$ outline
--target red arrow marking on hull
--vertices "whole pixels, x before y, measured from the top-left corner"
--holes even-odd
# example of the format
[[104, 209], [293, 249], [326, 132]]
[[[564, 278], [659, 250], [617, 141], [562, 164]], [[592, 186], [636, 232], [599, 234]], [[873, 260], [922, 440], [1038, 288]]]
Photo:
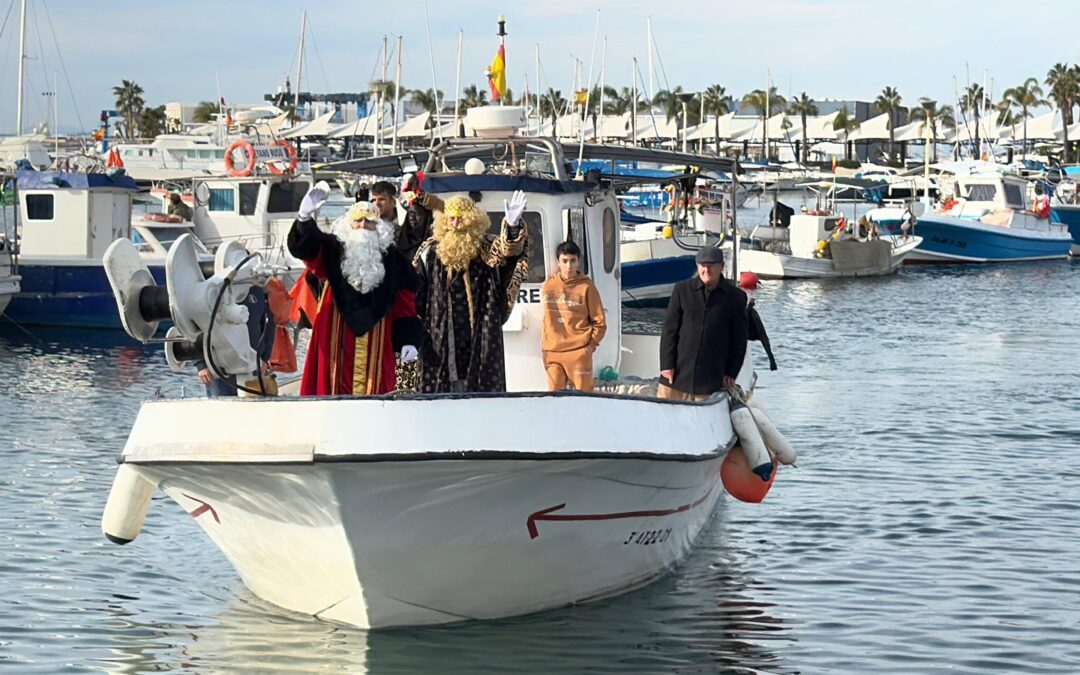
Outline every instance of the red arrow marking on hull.
[[635, 511], [599, 514], [554, 514], [553, 512], [563, 509], [566, 505], [565, 503], [534, 512], [527, 518], [527, 528], [531, 539], [536, 539], [539, 535], [536, 521], [597, 521], [644, 517], [660, 517], [688, 511], [704, 502], [715, 488], [715, 482], [705, 495], [691, 503], [668, 509]]
[[208, 510], [219, 525], [221, 522], [214, 508], [208, 503], [185, 493], [181, 493], [186, 497], [201, 504], [201, 505], [189, 513], [194, 519], [200, 516]]

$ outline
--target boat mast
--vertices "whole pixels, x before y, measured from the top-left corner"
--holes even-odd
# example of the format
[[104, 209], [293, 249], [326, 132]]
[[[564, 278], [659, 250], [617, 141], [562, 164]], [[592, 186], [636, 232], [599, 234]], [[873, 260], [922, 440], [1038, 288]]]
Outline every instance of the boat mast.
[[637, 88], [637, 59], [633, 56], [632, 63], [632, 76], [631, 80], [632, 84], [632, 104], [631, 115], [632, 137], [632, 144], [636, 147], [638, 142], [637, 131], [637, 103], [638, 99]]
[[296, 79], [296, 89], [294, 97], [294, 115], [298, 117], [301, 85], [301, 77], [305, 44], [306, 24], [306, 10], [302, 10], [302, 19], [300, 36], [299, 51]]
[[398, 134], [400, 99], [400, 92], [402, 60], [403, 36], [399, 35], [397, 39], [397, 50], [394, 103], [393, 124], [392, 152], [396, 153], [398, 149]]
[[605, 90], [606, 80], [606, 59], [607, 37], [606, 35], [603, 42], [602, 58], [600, 80], [599, 121], [598, 128], [594, 130], [594, 140], [598, 140], [598, 137], [602, 136], [601, 132], [603, 127], [604, 117]]
[[58, 162], [59, 156], [59, 139], [58, 106], [58, 80], [56, 72], [54, 70], [54, 88], [53, 92], [54, 110], [54, 162]]
[[23, 110], [24, 88], [25, 44], [26, 12], [26, 0], [22, 0], [20, 7], [20, 24], [19, 45], [18, 68], [17, 95], [17, 110], [16, 135], [21, 136], [23, 132]]
[[459, 29], [459, 36], [456, 63], [455, 98], [454, 114], [453, 131], [452, 136], [456, 137], [459, 133], [460, 105], [460, 101], [461, 89], [460, 85], [462, 53], [463, 47], [463, 29]]
[[652, 47], [653, 43], [651, 25], [651, 17], [647, 17], [647, 36], [648, 70], [648, 88], [649, 104], [651, 108], [653, 98], [655, 94], [654, 90], [653, 69]]
[[536, 42], [535, 57], [536, 79], [535, 87], [537, 87], [536, 106], [536, 111], [537, 125], [536, 136], [540, 135], [542, 123], [542, 117], [540, 111], [541, 103], [544, 93], [542, 90], [540, 57], [540, 45]]

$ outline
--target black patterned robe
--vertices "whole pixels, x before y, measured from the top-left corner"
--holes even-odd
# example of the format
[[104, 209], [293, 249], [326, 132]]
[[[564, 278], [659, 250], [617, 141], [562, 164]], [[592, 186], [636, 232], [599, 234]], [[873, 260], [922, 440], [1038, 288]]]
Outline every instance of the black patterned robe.
[[527, 228], [523, 226], [512, 240], [504, 223], [500, 236], [490, 237], [465, 272], [450, 273], [436, 255], [438, 243], [430, 238], [421, 246], [414, 262], [420, 281], [416, 296], [417, 312], [426, 328], [428, 339], [421, 352], [420, 367], [420, 391], [426, 393], [453, 392], [500, 392], [506, 390], [505, 366], [502, 327], [516, 303], [519, 286], [528, 275], [528, 249]]

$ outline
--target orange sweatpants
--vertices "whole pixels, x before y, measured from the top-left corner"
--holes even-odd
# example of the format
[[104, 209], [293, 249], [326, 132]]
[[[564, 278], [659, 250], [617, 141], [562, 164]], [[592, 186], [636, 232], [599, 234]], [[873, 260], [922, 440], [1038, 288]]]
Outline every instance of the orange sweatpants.
[[563, 352], [543, 351], [543, 362], [547, 375], [549, 391], [558, 391], [566, 388], [568, 381], [577, 391], [594, 391], [592, 354], [587, 347], [581, 349]]

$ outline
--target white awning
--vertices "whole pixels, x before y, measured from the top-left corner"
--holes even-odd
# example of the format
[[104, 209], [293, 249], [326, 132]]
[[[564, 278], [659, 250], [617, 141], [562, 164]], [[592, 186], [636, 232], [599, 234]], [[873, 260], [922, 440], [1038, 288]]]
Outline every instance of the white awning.
[[806, 134], [803, 133], [801, 115], [788, 115], [792, 125], [787, 136], [784, 140], [795, 141], [803, 141], [807, 139], [812, 141], [833, 140], [837, 139], [837, 131], [832, 127], [839, 112], [837, 111], [826, 115], [814, 116], [808, 116], [806, 122]]
[[[1000, 137], [1001, 130], [991, 118], [987, 117], [981, 117], [978, 122], [978, 135], [981, 142], [989, 140], [994, 141]], [[954, 136], [954, 140], [964, 142], [974, 142], [976, 125], [973, 118], [965, 124], [958, 126]]]
[[427, 126], [431, 116], [430, 112], [426, 111], [407, 120], [398, 126], [397, 131], [398, 138], [415, 138], [428, 137], [431, 133]]
[[[366, 117], [330, 130], [327, 136], [330, 138], [344, 138], [360, 136], [374, 137], [377, 126], [377, 114], [373, 114]], [[383, 128], [387, 131], [393, 131], [388, 126]]]
[[764, 130], [767, 129], [769, 140], [786, 140], [789, 132], [793, 127], [784, 124], [788, 117], [784, 114], [780, 113], [771, 117], [767, 120], [767, 124], [763, 125], [758, 117], [750, 128], [745, 128], [741, 131], [733, 136], [734, 140], [753, 142], [759, 142], [763, 140]]
[[307, 137], [324, 137], [328, 135], [332, 128], [331, 120], [337, 111], [331, 111], [311, 121], [293, 128], [283, 133], [282, 138], [289, 139]]
[[848, 136], [847, 141], [853, 141], [861, 140], [866, 141], [888, 141], [890, 137], [889, 134], [890, 117], [888, 113], [884, 113], [875, 117], [869, 119], [861, 123], [859, 127], [851, 132]]

